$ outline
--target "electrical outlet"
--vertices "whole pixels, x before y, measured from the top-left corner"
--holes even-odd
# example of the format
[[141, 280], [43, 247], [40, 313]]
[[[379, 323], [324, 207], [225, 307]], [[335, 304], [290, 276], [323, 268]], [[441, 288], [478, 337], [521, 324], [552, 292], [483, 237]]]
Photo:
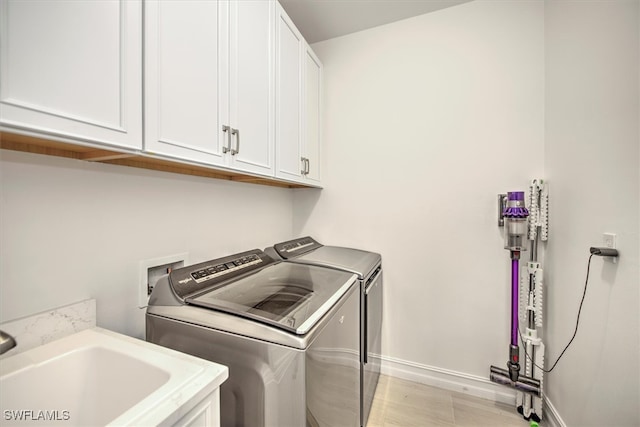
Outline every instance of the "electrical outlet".
[[[603, 236], [603, 246], [607, 248], [617, 249], [616, 248], [616, 237], [617, 237], [615, 233], [604, 233]], [[617, 264], [617, 257], [611, 257], [607, 259], [609, 259], [615, 264]]]
[[616, 234], [612, 233], [604, 233], [603, 236], [603, 243], [604, 247], [609, 248], [616, 249]]
[[147, 307], [149, 298], [154, 286], [161, 277], [167, 274], [173, 269], [182, 267], [188, 264], [188, 252], [163, 257], [139, 261], [139, 278], [138, 307], [143, 308]]

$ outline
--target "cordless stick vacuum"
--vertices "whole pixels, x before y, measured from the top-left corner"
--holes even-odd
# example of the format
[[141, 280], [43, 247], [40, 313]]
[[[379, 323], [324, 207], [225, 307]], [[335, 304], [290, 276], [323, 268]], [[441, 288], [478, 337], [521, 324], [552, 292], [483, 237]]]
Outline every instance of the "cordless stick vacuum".
[[519, 266], [520, 252], [526, 250], [524, 246], [527, 234], [527, 218], [529, 214], [524, 201], [524, 192], [509, 192], [507, 196], [507, 204], [503, 212], [504, 224], [505, 249], [509, 250], [512, 262], [511, 277], [511, 339], [509, 349], [509, 358], [507, 362], [507, 370], [494, 366], [490, 367], [490, 379], [494, 382], [512, 387], [519, 391], [541, 397], [542, 391], [540, 381], [520, 374], [518, 338], [518, 307], [519, 285]]

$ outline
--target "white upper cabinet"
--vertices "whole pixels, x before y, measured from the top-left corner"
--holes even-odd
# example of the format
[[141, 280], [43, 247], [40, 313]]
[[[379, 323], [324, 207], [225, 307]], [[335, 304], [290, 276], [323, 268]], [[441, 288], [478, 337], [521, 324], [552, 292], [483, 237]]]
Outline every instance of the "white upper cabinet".
[[314, 185], [320, 184], [320, 112], [322, 65], [284, 10], [278, 5], [276, 28], [276, 177]]
[[304, 77], [305, 89], [305, 97], [304, 132], [305, 138], [303, 142], [303, 151], [306, 164], [306, 170], [303, 168], [305, 178], [316, 183], [320, 183], [321, 177], [321, 114], [322, 64], [307, 44], [305, 46], [305, 73]]
[[238, 0], [230, 3], [230, 69], [229, 124], [232, 129], [232, 144], [230, 150], [233, 168], [241, 170], [273, 176], [274, 172], [275, 102], [275, 53], [275, 1], [255, 0]]
[[223, 147], [226, 141], [222, 131], [223, 112], [219, 107], [219, 98], [227, 99], [228, 77], [224, 71], [229, 65], [224, 61], [225, 51], [220, 35], [224, 29], [220, 24], [225, 22], [225, 17], [228, 13], [227, 3], [212, 1], [190, 1], [157, 0], [145, 1], [145, 151], [166, 155], [182, 159], [217, 165], [224, 164]]
[[322, 65], [277, 0], [0, 0], [0, 129], [12, 133], [34, 135], [42, 138], [122, 150], [130, 154], [168, 159], [317, 186], [320, 182]]
[[303, 37], [280, 5], [278, 4], [276, 28], [276, 176], [280, 178], [301, 181], [304, 168], [302, 157], [302, 51], [304, 43]]
[[0, 121], [4, 129], [34, 133], [59, 139], [91, 142], [135, 149], [142, 147], [142, 66], [141, 33], [142, 29], [141, 2], [136, 0], [86, 1], [44, 1], [0, 0]]
[[202, 1], [149, 0], [145, 5], [145, 151], [206, 164], [229, 167], [238, 170], [273, 176], [274, 98], [273, 75], [274, 71], [273, 56], [275, 2], [262, 0]]

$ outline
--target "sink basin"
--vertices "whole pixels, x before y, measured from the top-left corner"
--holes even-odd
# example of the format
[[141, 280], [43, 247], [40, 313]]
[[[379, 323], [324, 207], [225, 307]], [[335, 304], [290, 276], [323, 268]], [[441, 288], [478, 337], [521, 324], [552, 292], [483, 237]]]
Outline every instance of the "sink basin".
[[187, 411], [219, 386], [227, 377], [227, 368], [213, 363], [99, 328], [92, 328], [0, 361], [0, 406], [4, 425], [45, 425], [52, 424], [68, 426], [145, 425], [173, 424]]

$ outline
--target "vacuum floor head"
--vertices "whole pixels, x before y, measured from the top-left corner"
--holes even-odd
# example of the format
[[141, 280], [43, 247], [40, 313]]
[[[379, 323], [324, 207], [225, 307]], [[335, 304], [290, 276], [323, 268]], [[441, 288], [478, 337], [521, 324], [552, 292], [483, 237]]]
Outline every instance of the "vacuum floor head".
[[542, 397], [542, 390], [539, 380], [520, 375], [516, 381], [512, 380], [508, 371], [504, 369], [493, 366], [490, 367], [490, 378], [492, 382], [512, 387], [520, 391], [531, 394], [537, 397]]

